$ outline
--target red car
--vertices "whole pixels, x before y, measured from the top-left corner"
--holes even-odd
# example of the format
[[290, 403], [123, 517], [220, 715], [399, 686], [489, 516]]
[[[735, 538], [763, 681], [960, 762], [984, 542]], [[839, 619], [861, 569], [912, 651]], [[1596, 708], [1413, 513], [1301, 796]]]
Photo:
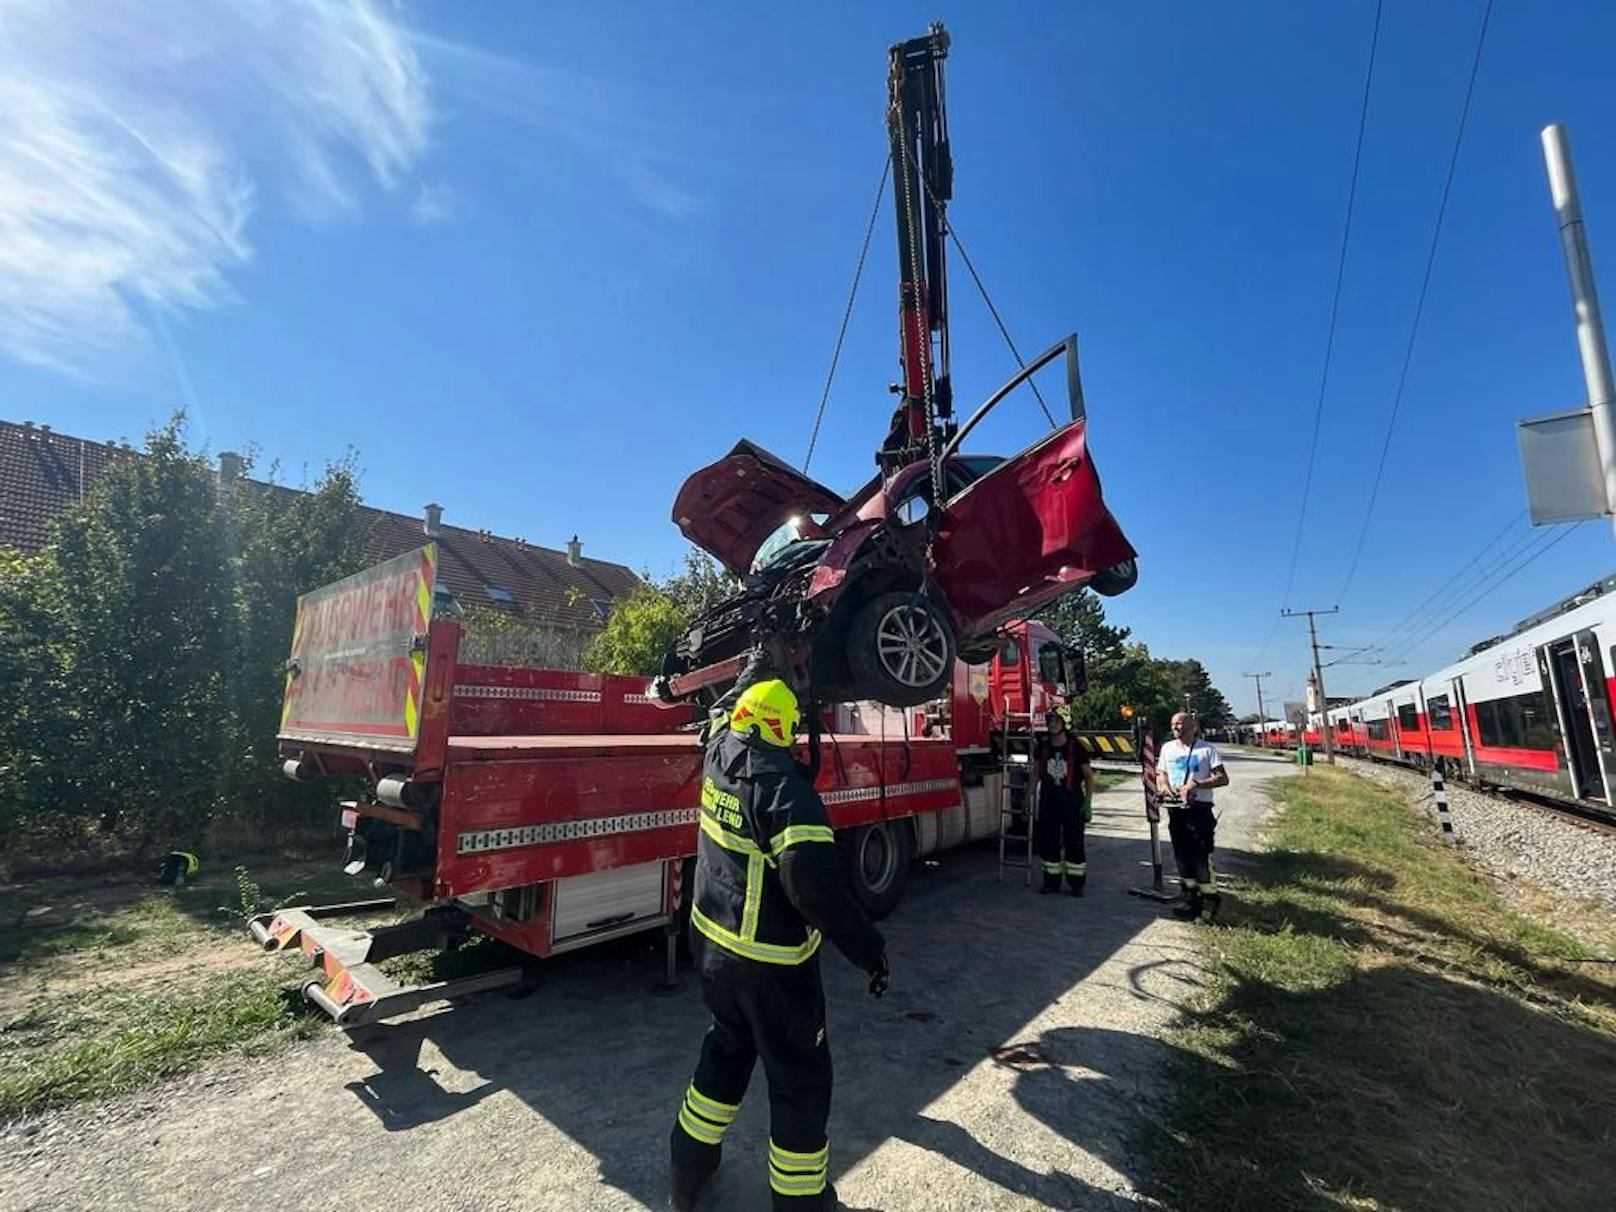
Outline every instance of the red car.
[[[670, 680], [770, 645], [771, 655], [806, 676], [821, 701], [872, 699], [896, 706], [914, 706], [938, 697], [948, 683], [956, 655], [974, 664], [990, 657], [997, 629], [1086, 584], [1107, 596], [1124, 592], [1137, 580], [1136, 554], [1103, 501], [1100, 482], [1088, 451], [1075, 335], [1045, 352], [991, 396], [950, 440], [942, 455], [944, 501], [935, 509], [929, 461], [914, 462], [883, 482], [879, 475], [847, 501], [746, 440], [684, 481], [672, 517], [686, 537], [709, 552], [742, 581], [742, 591], [695, 620], [668, 655], [655, 688], [666, 697]], [[1072, 419], [1011, 458], [961, 453], [961, 445], [985, 415], [1040, 368], [1064, 352]]]

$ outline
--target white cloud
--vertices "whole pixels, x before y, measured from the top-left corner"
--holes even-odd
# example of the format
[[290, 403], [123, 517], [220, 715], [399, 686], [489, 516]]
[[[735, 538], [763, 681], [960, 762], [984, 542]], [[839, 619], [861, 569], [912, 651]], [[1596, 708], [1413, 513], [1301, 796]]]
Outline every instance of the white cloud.
[[447, 222], [460, 212], [460, 197], [453, 188], [443, 182], [423, 182], [410, 206], [409, 214], [412, 221], [420, 226], [431, 226]]
[[429, 114], [422, 72], [405, 34], [359, 0], [148, 0], [138, 5], [81, 3], [76, 0], [0, 0], [0, 351], [21, 361], [88, 374], [103, 357], [144, 338], [140, 310], [211, 306], [229, 297], [228, 274], [252, 257], [246, 226], [254, 205], [283, 203], [305, 220], [321, 221], [355, 211], [367, 176], [386, 189], [397, 185], [424, 149]]

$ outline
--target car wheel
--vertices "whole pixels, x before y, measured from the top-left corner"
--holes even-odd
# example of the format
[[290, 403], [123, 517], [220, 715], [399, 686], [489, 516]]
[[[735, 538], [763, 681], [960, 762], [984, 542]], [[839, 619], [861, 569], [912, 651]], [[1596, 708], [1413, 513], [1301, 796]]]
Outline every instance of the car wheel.
[[915, 855], [914, 831], [907, 819], [879, 822], [843, 832], [837, 836], [848, 864], [856, 897], [871, 918], [879, 920], [889, 915], [901, 900], [909, 879]]
[[1136, 584], [1138, 577], [1137, 559], [1131, 558], [1096, 573], [1089, 583], [1089, 587], [1102, 596], [1116, 596], [1130, 589]]
[[955, 638], [950, 622], [935, 603], [922, 594], [900, 591], [883, 593], [862, 605], [853, 616], [847, 632], [847, 660], [859, 695], [896, 707], [913, 707], [937, 698], [950, 683], [955, 657]]

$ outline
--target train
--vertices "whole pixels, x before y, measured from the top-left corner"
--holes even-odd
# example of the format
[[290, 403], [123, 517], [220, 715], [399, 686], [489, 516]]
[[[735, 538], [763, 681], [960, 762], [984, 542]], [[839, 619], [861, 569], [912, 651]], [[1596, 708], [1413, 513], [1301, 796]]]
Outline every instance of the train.
[[1548, 797], [1616, 820], [1616, 576], [1612, 574], [1520, 622], [1510, 632], [1475, 643], [1460, 659], [1424, 677], [1391, 683], [1354, 702], [1332, 704], [1309, 715], [1307, 726], [1272, 720], [1245, 726], [1243, 739], [1269, 747], [1322, 746], [1325, 725], [1338, 752], [1389, 762], [1486, 787], [1513, 789]]

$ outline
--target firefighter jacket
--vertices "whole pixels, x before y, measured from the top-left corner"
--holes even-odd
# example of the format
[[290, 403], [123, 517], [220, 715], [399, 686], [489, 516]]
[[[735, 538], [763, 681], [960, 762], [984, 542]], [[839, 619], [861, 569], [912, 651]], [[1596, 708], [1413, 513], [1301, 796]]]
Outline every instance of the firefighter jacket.
[[855, 899], [821, 799], [789, 751], [723, 728], [708, 745], [705, 754], [692, 925], [709, 943], [704, 964], [737, 959], [759, 965], [799, 965], [814, 955], [825, 935], [860, 969], [875, 970], [884, 955], [884, 940]]

